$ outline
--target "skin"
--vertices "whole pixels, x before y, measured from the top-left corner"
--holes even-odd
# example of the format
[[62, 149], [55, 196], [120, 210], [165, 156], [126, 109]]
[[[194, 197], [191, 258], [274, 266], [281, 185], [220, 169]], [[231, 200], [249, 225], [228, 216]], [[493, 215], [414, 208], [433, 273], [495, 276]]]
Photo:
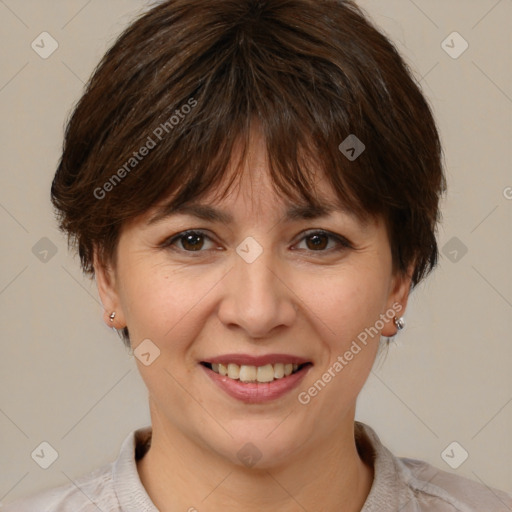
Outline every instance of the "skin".
[[[105, 265], [94, 259], [99, 294], [105, 307], [105, 321], [110, 327], [109, 313], [115, 311], [115, 328], [129, 327], [133, 349], [148, 338], [160, 349], [160, 356], [147, 367], [134, 358], [148, 390], [153, 433], [151, 449], [137, 465], [141, 480], [153, 502], [163, 512], [174, 510], [222, 511], [360, 511], [373, 482], [373, 468], [359, 458], [354, 439], [354, 420], [356, 401], [374, 363], [380, 341], [377, 335], [305, 406], [296, 399], [299, 392], [307, 390], [349, 348], [353, 340], [398, 301], [404, 314], [410, 288], [410, 277], [392, 274], [391, 246], [381, 218], [364, 225], [347, 213], [335, 212], [324, 218], [286, 222], [282, 221], [287, 201], [274, 192], [269, 182], [264, 143], [258, 131], [254, 131], [242, 181], [221, 203], [213, 192], [200, 201], [233, 213], [233, 225], [202, 221], [186, 215], [174, 215], [149, 226], [152, 211], [123, 226], [114, 265]], [[314, 364], [299, 387], [279, 399], [262, 404], [245, 404], [225, 394], [207, 377], [198, 362], [225, 353], [267, 354], [286, 353], [304, 357]], [[237, 246], [250, 235], [263, 247], [263, 253], [250, 265], [236, 253]], [[321, 229], [344, 236], [351, 242], [352, 248], [341, 248], [334, 239], [322, 238], [318, 249], [307, 230]], [[255, 467], [245, 467], [236, 454], [249, 441], [263, 454]], [[179, 240], [171, 247], [161, 247], [165, 240], [188, 229], [203, 230], [207, 236], [191, 241]], [[322, 198], [337, 200], [324, 177], [318, 172], [317, 189]], [[381, 334], [388, 337], [397, 333], [392, 321], [387, 319]]]

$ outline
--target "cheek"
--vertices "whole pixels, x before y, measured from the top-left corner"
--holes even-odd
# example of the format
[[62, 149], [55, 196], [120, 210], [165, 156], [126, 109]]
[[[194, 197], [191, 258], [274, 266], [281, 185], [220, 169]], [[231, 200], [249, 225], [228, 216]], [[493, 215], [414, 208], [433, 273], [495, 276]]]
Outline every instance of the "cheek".
[[122, 289], [122, 300], [132, 344], [137, 355], [137, 345], [148, 338], [158, 349], [150, 348], [150, 352], [155, 350], [158, 355], [149, 365], [145, 365], [142, 359], [135, 358], [140, 374], [152, 396], [159, 404], [172, 403], [174, 410], [183, 412], [194, 406], [190, 402], [188, 394], [184, 392], [179, 383], [186, 382], [187, 376], [191, 375], [196, 362], [190, 358], [190, 349], [203, 330], [206, 315], [204, 310], [205, 298], [222, 276], [193, 272], [190, 268], [181, 270], [171, 269], [166, 266], [149, 265], [126, 274]]
[[[380, 329], [374, 330], [387, 298], [387, 281], [381, 268], [376, 261], [375, 265], [346, 268], [330, 275], [315, 278], [311, 276], [302, 282], [301, 297], [307, 297], [308, 316], [314, 329], [313, 334], [316, 340], [315, 352], [319, 359], [314, 379], [300, 390], [307, 394], [302, 396], [303, 402], [310, 400], [313, 408], [318, 408], [318, 415], [338, 417], [354, 403], [372, 368], [380, 342]], [[323, 397], [317, 401], [316, 396]]]
[[163, 265], [159, 266], [146, 266], [132, 267], [132, 272], [125, 272], [122, 289], [121, 299], [132, 341], [135, 345], [144, 339], [149, 338], [163, 349], [179, 350], [188, 341], [192, 340], [200, 330], [201, 325], [197, 317], [202, 301], [223, 275], [215, 273], [194, 272], [191, 268], [173, 269]]
[[328, 274], [306, 275], [294, 282], [301, 284], [295, 288], [298, 295], [306, 306], [306, 310], [309, 318], [319, 331], [320, 337], [332, 350], [343, 351], [347, 345], [369, 326], [373, 326], [378, 319], [387, 299], [387, 281], [377, 261], [374, 266], [348, 266]]

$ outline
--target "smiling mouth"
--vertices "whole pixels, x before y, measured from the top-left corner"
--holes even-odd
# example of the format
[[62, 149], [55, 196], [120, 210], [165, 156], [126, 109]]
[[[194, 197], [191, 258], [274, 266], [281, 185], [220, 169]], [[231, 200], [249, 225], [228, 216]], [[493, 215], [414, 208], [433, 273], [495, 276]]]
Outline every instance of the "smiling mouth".
[[240, 365], [233, 363], [215, 363], [201, 362], [202, 365], [220, 375], [236, 381], [248, 383], [266, 383], [285, 378], [300, 371], [305, 367], [312, 366], [309, 362], [302, 364], [283, 363], [267, 364], [262, 366]]

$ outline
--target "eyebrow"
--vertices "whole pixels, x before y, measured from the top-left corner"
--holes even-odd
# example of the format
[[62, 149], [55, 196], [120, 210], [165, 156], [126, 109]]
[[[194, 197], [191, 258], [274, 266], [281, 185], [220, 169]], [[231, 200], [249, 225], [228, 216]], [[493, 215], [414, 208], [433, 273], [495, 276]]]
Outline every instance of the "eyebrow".
[[[157, 211], [155, 215], [148, 220], [149, 225], [156, 223], [166, 218], [177, 214], [190, 215], [205, 221], [217, 222], [225, 224], [233, 224], [234, 219], [232, 214], [216, 208], [212, 206], [196, 203], [188, 203], [176, 207], [166, 206]], [[291, 204], [285, 212], [285, 221], [290, 221], [310, 220], [329, 216], [331, 213], [340, 212], [352, 216], [356, 216], [352, 212], [338, 205], [332, 204], [326, 204], [317, 206], [306, 204], [302, 205], [298, 204]]]

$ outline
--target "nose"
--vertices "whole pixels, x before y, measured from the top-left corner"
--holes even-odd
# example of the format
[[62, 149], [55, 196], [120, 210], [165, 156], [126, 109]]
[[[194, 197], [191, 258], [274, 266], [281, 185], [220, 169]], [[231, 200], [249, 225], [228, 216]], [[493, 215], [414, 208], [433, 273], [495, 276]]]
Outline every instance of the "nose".
[[267, 338], [280, 328], [283, 329], [292, 325], [295, 319], [297, 309], [296, 304], [297, 298], [294, 293], [290, 273], [270, 250], [265, 249], [252, 263], [237, 253], [233, 267], [224, 280], [225, 286], [225, 293], [218, 311], [219, 318], [224, 325], [231, 329], [239, 328], [244, 331], [246, 336], [252, 338]]

